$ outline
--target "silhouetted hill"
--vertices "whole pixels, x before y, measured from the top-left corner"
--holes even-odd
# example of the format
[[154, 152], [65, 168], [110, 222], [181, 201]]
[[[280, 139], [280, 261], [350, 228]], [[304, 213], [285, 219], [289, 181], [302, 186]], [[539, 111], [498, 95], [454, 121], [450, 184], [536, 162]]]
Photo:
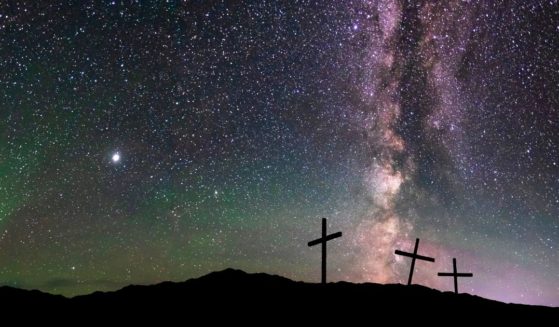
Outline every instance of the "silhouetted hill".
[[6, 287], [0, 288], [0, 300], [3, 305], [24, 306], [31, 310], [48, 308], [51, 314], [79, 313], [99, 318], [104, 315], [121, 317], [128, 316], [138, 319], [142, 317], [189, 318], [209, 318], [213, 320], [241, 320], [264, 316], [273, 321], [277, 319], [284, 320], [293, 317], [308, 318], [315, 322], [333, 320], [393, 318], [397, 321], [444, 321], [450, 315], [457, 319], [481, 322], [488, 319], [510, 320], [518, 318], [559, 318], [559, 308], [502, 303], [466, 294], [442, 292], [418, 285], [407, 286], [398, 284], [385, 285], [373, 284], [357, 284], [341, 282], [324, 285], [292, 281], [286, 278], [264, 274], [249, 274], [238, 270], [228, 269], [179, 283], [167, 282], [149, 286], [129, 286], [114, 292], [98, 292], [69, 299], [36, 291], [26, 291]]
[[65, 305], [69, 303], [69, 299], [59, 295], [54, 295], [36, 290], [26, 290], [5, 286], [0, 286], [0, 303], [2, 306], [9, 305], [15, 306], [20, 305], [47, 306], [52, 305]]

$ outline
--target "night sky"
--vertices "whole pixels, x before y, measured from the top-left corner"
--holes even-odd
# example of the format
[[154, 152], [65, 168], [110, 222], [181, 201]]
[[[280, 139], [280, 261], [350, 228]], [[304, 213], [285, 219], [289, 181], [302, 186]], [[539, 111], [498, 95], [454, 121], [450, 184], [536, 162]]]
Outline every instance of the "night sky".
[[437, 258], [435, 263], [417, 262], [414, 282], [445, 291], [453, 290], [452, 279], [436, 277], [437, 272], [450, 270], [455, 256], [461, 271], [474, 273], [474, 277], [460, 280], [460, 291], [503, 301], [559, 306], [559, 1], [398, 1], [394, 0], [122, 1], [10, 1], [0, 3], [0, 284], [70, 295], [170, 280], [179, 281], [229, 267], [283, 275], [295, 280], [320, 281], [320, 249], [307, 247], [307, 242], [320, 236], [320, 217], [327, 217], [330, 232], [343, 231], [343, 237], [329, 242], [329, 281], [406, 283], [410, 260], [393, 255], [395, 248], [411, 252], [416, 237], [421, 238], [419, 253]]

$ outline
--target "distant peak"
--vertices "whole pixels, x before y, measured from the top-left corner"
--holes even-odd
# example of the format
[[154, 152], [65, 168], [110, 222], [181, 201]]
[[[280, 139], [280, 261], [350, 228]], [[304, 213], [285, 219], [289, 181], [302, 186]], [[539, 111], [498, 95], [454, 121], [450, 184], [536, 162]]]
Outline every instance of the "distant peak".
[[233, 268], [231, 268], [230, 267], [220, 271], [216, 271], [216, 273], [241, 273], [246, 274], [248, 273], [242, 270]]
[[205, 276], [216, 275], [249, 275], [248, 273], [242, 270], [238, 269], [230, 268], [226, 268], [226, 269], [219, 271], [215, 271], [208, 274]]

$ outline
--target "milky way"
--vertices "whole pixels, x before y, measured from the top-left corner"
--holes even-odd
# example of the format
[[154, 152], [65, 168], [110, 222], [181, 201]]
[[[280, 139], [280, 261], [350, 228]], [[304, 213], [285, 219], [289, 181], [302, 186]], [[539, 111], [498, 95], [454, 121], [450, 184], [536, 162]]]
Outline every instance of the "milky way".
[[438, 271], [449, 271], [455, 256], [461, 269], [475, 274], [459, 286], [462, 291], [505, 301], [559, 306], [559, 153], [559, 53], [559, 5], [557, 1], [432, 1], [360, 0], [352, 1], [98, 1], [93, 3], [16, 1], [0, 5], [0, 249], [0, 283], [70, 295], [166, 280], [182, 280], [227, 267], [281, 274], [297, 280], [318, 281], [320, 255], [305, 245], [320, 234], [320, 217], [328, 217], [329, 229], [342, 230], [345, 236], [329, 246], [329, 279], [359, 282], [406, 283], [409, 261], [394, 255], [394, 249], [411, 250], [416, 237], [421, 238], [420, 253], [437, 258], [435, 263], [418, 262], [414, 282], [443, 290], [453, 290], [450, 280], [435, 276]]

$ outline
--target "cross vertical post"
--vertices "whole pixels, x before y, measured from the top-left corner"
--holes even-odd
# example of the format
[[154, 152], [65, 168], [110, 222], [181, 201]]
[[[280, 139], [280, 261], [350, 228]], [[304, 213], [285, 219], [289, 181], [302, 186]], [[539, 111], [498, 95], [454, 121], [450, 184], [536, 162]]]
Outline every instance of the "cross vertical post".
[[418, 249], [419, 242], [419, 238], [416, 238], [412, 260], [411, 265], [411, 267], [408, 280], [408, 285], [411, 285], [412, 281], [413, 274], [415, 266], [416, 257]]
[[[326, 242], [325, 240], [321, 245], [322, 254], [321, 277], [321, 283], [324, 284], [326, 283], [327, 260], [327, 255]], [[322, 218], [322, 239], [325, 239], [327, 235], [327, 229], [326, 218]]]
[[455, 293], [458, 293], [457, 273], [457, 269], [456, 258], [453, 258], [453, 264], [454, 282], [454, 287]]

